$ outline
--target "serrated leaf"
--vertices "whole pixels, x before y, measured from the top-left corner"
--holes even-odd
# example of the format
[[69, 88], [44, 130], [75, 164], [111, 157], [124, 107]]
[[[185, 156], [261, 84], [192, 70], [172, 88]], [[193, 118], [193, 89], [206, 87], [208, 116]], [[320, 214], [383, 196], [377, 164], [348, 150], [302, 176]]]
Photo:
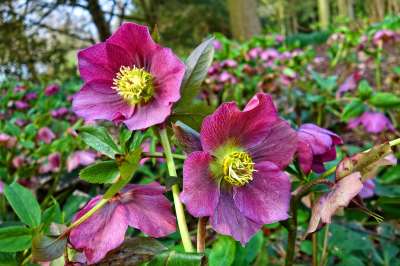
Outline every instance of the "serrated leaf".
[[118, 164], [114, 161], [103, 161], [91, 165], [81, 170], [79, 174], [79, 177], [83, 180], [90, 183], [95, 183], [100, 184], [107, 183], [111, 183], [118, 177], [119, 173]]
[[365, 110], [365, 106], [361, 100], [357, 99], [355, 99], [344, 107], [342, 114], [342, 117], [341, 117], [343, 121], [347, 121], [351, 118], [357, 117], [361, 115], [364, 111]]
[[11, 226], [7, 227], [0, 227], [0, 252], [15, 252], [22, 251], [29, 248], [31, 244], [32, 239], [31, 230], [23, 226]]
[[233, 264], [235, 258], [236, 248], [236, 242], [231, 238], [227, 236], [219, 236], [217, 241], [213, 244], [212, 249], [209, 255], [209, 265], [212, 266], [218, 266], [220, 265], [229, 266]]
[[370, 85], [367, 80], [361, 80], [358, 86], [358, 92], [361, 98], [363, 99], [367, 99], [372, 95], [373, 91], [372, 87]]
[[251, 264], [255, 259], [257, 255], [260, 251], [262, 247], [263, 243], [263, 234], [261, 231], [254, 235], [244, 248], [238, 241], [236, 244], [236, 254], [235, 259], [233, 265], [236, 266], [242, 266], [251, 265]]
[[181, 98], [176, 107], [183, 106], [189, 104], [194, 97], [198, 94], [198, 90], [201, 84], [205, 78], [207, 74], [209, 68], [212, 62], [214, 53], [214, 48], [212, 43], [215, 38], [210, 38], [203, 42], [193, 50], [194, 51], [190, 54], [185, 63], [186, 67], [185, 74], [182, 82], [181, 91]]
[[39, 204], [34, 196], [31, 191], [15, 182], [5, 188], [4, 193], [7, 199], [14, 211], [23, 223], [33, 228], [39, 227], [41, 220], [41, 210]]
[[32, 256], [34, 260], [39, 261], [50, 261], [54, 260], [63, 255], [67, 242], [67, 237], [60, 238], [47, 236], [43, 235], [38, 235], [33, 238], [32, 243]]
[[114, 141], [105, 128], [96, 126], [97, 127], [93, 127], [87, 126], [79, 129], [79, 135], [87, 145], [107, 156], [114, 159], [116, 153], [117, 154], [121, 152], [117, 145], [116, 145]]
[[399, 107], [400, 105], [400, 97], [397, 96], [397, 95], [387, 92], [378, 92], [372, 96], [369, 100], [369, 103], [377, 107], [384, 107], [388, 108], [395, 107]]

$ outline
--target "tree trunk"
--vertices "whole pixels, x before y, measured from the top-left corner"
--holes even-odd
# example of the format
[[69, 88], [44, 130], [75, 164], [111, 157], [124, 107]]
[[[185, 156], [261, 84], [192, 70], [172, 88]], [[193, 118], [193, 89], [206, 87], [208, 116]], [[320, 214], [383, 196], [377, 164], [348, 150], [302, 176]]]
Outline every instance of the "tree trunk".
[[105, 41], [111, 34], [111, 31], [109, 23], [107, 22], [104, 14], [98, 1], [99, 0], [87, 0], [88, 2], [88, 12], [89, 12], [96, 27], [101, 41]]
[[327, 30], [329, 27], [330, 14], [329, 5], [329, 0], [318, 0], [319, 21], [319, 22], [321, 30]]
[[257, 13], [257, 4], [256, 0], [228, 0], [228, 7], [230, 15], [230, 22], [231, 32], [234, 38], [241, 41], [247, 40], [253, 36], [261, 33], [261, 25]]
[[348, 18], [351, 20], [355, 19], [354, 18], [354, 9], [353, 4], [354, 6], [353, 0], [338, 0], [337, 4], [338, 6], [338, 10], [339, 16]]

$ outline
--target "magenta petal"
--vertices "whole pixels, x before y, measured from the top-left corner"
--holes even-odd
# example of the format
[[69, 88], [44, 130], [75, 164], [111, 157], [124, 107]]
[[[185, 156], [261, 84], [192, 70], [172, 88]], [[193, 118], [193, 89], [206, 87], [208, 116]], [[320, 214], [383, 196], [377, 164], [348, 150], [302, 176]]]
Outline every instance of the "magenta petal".
[[178, 101], [180, 98], [180, 88], [181, 84], [185, 71], [185, 66], [173, 52], [168, 48], [163, 48], [159, 47], [155, 52], [151, 60], [150, 72], [155, 78], [155, 83], [156, 89], [155, 98], [161, 103], [167, 104], [169, 103]]
[[212, 160], [212, 156], [205, 152], [197, 151], [197, 152], [190, 153], [184, 163], [183, 174], [183, 190], [180, 196], [181, 200], [186, 206], [189, 212], [196, 217], [209, 216], [213, 214], [218, 202], [219, 194], [219, 185], [212, 177], [209, 169], [209, 165]]
[[263, 224], [268, 224], [287, 219], [290, 200], [290, 192], [291, 186], [289, 176], [278, 167], [272, 163], [268, 162], [264, 162], [256, 165], [257, 172], [255, 172], [253, 181], [242, 187], [234, 187], [233, 199], [237, 208], [248, 218], [256, 222]]
[[372, 179], [368, 179], [363, 183], [363, 187], [361, 191], [359, 192], [359, 196], [362, 198], [369, 198], [374, 196], [375, 192], [375, 184], [373, 180]]
[[251, 147], [257, 144], [264, 139], [266, 135], [269, 131], [269, 127], [278, 120], [276, 109], [270, 96], [262, 93], [258, 93], [251, 99], [243, 111], [240, 111], [235, 103], [224, 103], [211, 115], [205, 118], [202, 124], [200, 135], [201, 135], [201, 141], [204, 151], [213, 151], [228, 141], [232, 141], [243, 147]]
[[123, 100], [111, 87], [111, 83], [104, 80], [94, 80], [88, 83], [85, 83], [81, 90], [74, 95], [73, 102], [73, 111], [78, 115], [89, 121], [100, 119], [113, 120], [117, 114], [122, 114], [125, 118], [129, 118], [132, 115], [134, 108], [123, 101]]
[[116, 73], [120, 70], [121, 66], [133, 66], [133, 60], [129, 57], [129, 53], [119, 46], [111, 43], [110, 42], [106, 42], [106, 50], [109, 63], [110, 66], [114, 72], [115, 73]]
[[214, 213], [210, 218], [210, 222], [214, 230], [221, 234], [228, 235], [241, 242], [242, 245], [245, 245], [250, 239], [262, 226], [262, 224], [257, 223], [247, 218], [243, 215], [235, 205], [231, 192], [221, 191], [219, 201]]
[[268, 161], [273, 163], [281, 168], [286, 167], [292, 160], [294, 154], [297, 148], [297, 135], [295, 131], [290, 127], [288, 123], [282, 120], [278, 120], [277, 122], [271, 125], [268, 129], [269, 130], [267, 135], [262, 142], [255, 146], [250, 149], [249, 150], [254, 162], [259, 162]]
[[155, 182], [145, 185], [129, 185], [124, 188], [121, 198], [121, 202], [126, 210], [129, 226], [136, 228], [148, 235], [154, 237], [163, 237], [176, 231], [176, 220], [171, 211], [171, 204], [167, 198], [163, 194], [165, 191], [164, 187]]
[[299, 163], [300, 167], [303, 172], [303, 173], [308, 174], [311, 170], [311, 168], [313, 160], [313, 154], [311, 148], [308, 143], [307, 143], [303, 141], [299, 140], [298, 144], [297, 153]]
[[106, 40], [106, 44], [113, 44], [120, 47], [125, 50], [129, 58], [133, 59], [133, 64], [139, 67], [143, 67], [148, 70], [148, 60], [154, 52], [159, 46], [152, 40], [151, 36], [147, 27], [143, 26], [133, 23], [128, 23], [123, 24], [111, 37]]
[[[122, 244], [128, 224], [126, 217], [126, 210], [116, 202], [110, 202], [94, 214], [87, 220], [72, 230], [69, 236], [70, 242], [75, 249], [82, 250], [87, 258], [87, 262], [91, 264], [96, 263], [103, 259], [109, 251], [116, 248]], [[78, 212], [74, 220], [78, 219], [95, 206], [97, 202], [101, 199], [101, 196], [97, 196], [90, 201], [83, 209]]]
[[154, 100], [149, 103], [145, 105], [137, 106], [134, 113], [131, 117], [124, 121], [123, 121], [126, 126], [131, 130], [138, 130], [147, 128], [154, 125], [159, 124], [165, 121], [170, 114], [172, 106], [171, 104], [164, 105], [156, 101], [158, 100]]
[[83, 50], [78, 53], [78, 57], [79, 71], [82, 78], [86, 83], [92, 80], [100, 79], [104, 79], [112, 81], [114, 77], [115, 73], [109, 65], [106, 49], [105, 43], [99, 43]]

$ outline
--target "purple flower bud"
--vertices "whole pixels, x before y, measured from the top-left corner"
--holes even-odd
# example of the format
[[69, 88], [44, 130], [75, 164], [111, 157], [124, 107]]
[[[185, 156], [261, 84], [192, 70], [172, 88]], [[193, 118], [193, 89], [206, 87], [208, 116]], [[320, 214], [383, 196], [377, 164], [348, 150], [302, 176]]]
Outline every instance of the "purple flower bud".
[[77, 167], [81, 165], [84, 166], [92, 164], [95, 161], [96, 155], [97, 154], [91, 151], [76, 151], [69, 156], [67, 160], [67, 171], [70, 172], [77, 168]]
[[222, 45], [220, 41], [216, 40], [215, 39], [212, 43], [215, 50], [220, 50], [222, 47]]
[[221, 62], [221, 66], [224, 68], [225, 67], [229, 68], [233, 68], [237, 67], [237, 62], [235, 60], [231, 59], [226, 59], [228, 60], [225, 60]]
[[332, 161], [336, 159], [336, 146], [343, 143], [342, 139], [334, 133], [326, 129], [317, 126], [313, 124], [303, 124], [298, 130], [298, 138], [299, 140], [297, 153], [300, 166], [303, 172], [307, 174], [312, 170], [315, 172], [320, 173], [325, 171], [324, 162]]
[[14, 157], [12, 161], [12, 164], [15, 169], [19, 169], [20, 168], [24, 165], [25, 161], [25, 156], [21, 155]]
[[30, 92], [28, 93], [24, 96], [25, 100], [29, 101], [37, 99], [37, 93], [33, 92]]
[[47, 127], [42, 127], [44, 128], [39, 129], [37, 136], [37, 140], [45, 142], [46, 144], [50, 144], [55, 137], [56, 137], [55, 135], [51, 129]]
[[252, 48], [248, 53], [249, 58], [252, 59], [257, 59], [260, 54], [262, 51], [263, 50], [259, 47], [255, 47], [257, 48]]
[[357, 88], [358, 84], [362, 77], [362, 72], [358, 70], [356, 70], [349, 76], [346, 79], [340, 86], [338, 91], [337, 92], [337, 97], [341, 97], [345, 92], [354, 90]]
[[21, 92], [26, 90], [26, 87], [21, 85], [17, 85], [19, 86], [16, 86], [13, 90], [14, 94], [15, 93]]
[[17, 138], [13, 136], [11, 136], [5, 133], [0, 133], [0, 145], [5, 147], [9, 149], [14, 148], [17, 143]]
[[275, 41], [279, 44], [283, 43], [285, 40], [285, 36], [281, 35], [276, 35], [275, 37]]
[[51, 172], [55, 173], [60, 171], [61, 161], [61, 154], [57, 152], [50, 154], [47, 158], [47, 162], [43, 164], [39, 167], [39, 173], [42, 174], [48, 173]]
[[50, 84], [52, 85], [49, 85], [45, 88], [44, 92], [46, 96], [51, 96], [57, 93], [60, 89], [59, 85], [55, 84]]
[[61, 118], [65, 116], [67, 113], [68, 115], [69, 110], [67, 108], [63, 107], [56, 109], [51, 111], [51, 116], [54, 118]]

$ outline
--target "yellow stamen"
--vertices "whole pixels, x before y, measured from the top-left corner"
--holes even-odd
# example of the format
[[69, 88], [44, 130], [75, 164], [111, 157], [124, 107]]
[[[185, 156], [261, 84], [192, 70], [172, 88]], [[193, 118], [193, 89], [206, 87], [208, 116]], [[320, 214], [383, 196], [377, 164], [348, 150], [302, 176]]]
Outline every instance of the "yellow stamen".
[[223, 167], [224, 179], [226, 181], [232, 185], [237, 186], [243, 186], [247, 184], [253, 180], [254, 164], [250, 156], [245, 152], [236, 151], [231, 153], [224, 157], [223, 163]]
[[118, 93], [128, 104], [133, 105], [141, 104], [149, 102], [152, 98], [154, 94], [154, 79], [152, 75], [148, 72], [142, 68], [130, 67], [126, 66], [122, 66], [116, 76], [113, 80], [113, 89], [117, 90]]

